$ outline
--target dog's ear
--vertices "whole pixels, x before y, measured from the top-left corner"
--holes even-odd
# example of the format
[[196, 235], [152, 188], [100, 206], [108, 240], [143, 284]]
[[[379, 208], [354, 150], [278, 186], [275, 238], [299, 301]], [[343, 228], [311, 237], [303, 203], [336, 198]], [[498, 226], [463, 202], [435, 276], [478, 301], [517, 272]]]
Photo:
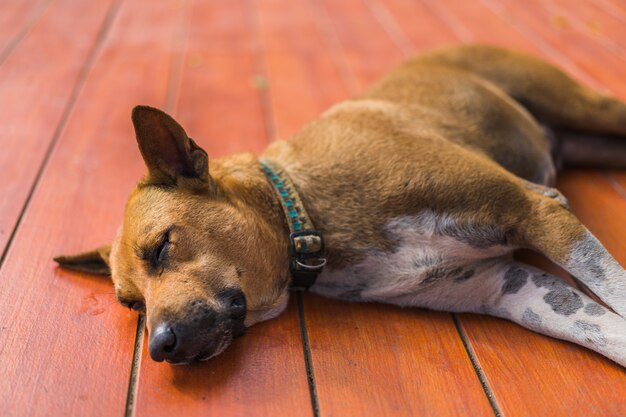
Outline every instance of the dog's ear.
[[209, 185], [210, 181], [208, 170], [208, 157], [206, 152], [202, 149], [189, 137], [181, 126], [171, 117], [162, 111], [148, 106], [136, 106], [132, 112], [132, 119], [139, 148], [149, 172], [148, 180], [152, 183], [172, 185], [176, 183], [178, 177], [198, 179], [203, 184]]
[[109, 275], [111, 274], [109, 261], [111, 249], [111, 245], [106, 245], [92, 251], [82, 253], [75, 255], [54, 257], [54, 259], [61, 267], [97, 275]]

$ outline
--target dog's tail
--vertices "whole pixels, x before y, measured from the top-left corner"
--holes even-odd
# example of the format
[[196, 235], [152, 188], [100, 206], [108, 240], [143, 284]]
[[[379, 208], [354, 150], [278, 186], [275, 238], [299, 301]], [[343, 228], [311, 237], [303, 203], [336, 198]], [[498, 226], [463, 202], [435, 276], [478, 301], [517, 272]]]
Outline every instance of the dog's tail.
[[418, 61], [424, 60], [467, 70], [495, 84], [528, 110], [533, 116], [553, 134], [555, 158], [560, 158], [565, 165], [616, 168], [626, 168], [626, 103], [615, 98], [601, 94], [581, 84], [548, 62], [526, 54], [486, 45], [465, 45], [436, 50], [418, 57]]

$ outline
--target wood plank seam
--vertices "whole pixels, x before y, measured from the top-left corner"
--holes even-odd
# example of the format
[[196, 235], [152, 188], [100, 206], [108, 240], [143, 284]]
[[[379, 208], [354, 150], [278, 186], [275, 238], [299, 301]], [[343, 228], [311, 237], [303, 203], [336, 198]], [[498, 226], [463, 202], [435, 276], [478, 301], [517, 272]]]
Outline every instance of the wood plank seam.
[[194, 0], [192, 0], [186, 8], [184, 12], [179, 15], [178, 27], [178, 31], [175, 35], [173, 41], [173, 55], [168, 76], [168, 84], [167, 93], [164, 106], [164, 110], [171, 114], [175, 114], [177, 110], [177, 106], [181, 88], [184, 56], [186, 56], [186, 49], [188, 44]]
[[379, 2], [372, 3], [372, 0], [366, 0], [365, 4], [368, 9], [375, 19], [403, 54], [408, 57], [415, 53], [415, 49], [414, 47], [404, 32], [397, 23], [387, 8]]
[[333, 28], [328, 14], [328, 10], [317, 0], [309, 0], [309, 5], [316, 17], [314, 21], [322, 34], [324, 35], [333, 61], [341, 76], [344, 84], [352, 96], [361, 88], [359, 82], [353, 72], [342, 49], [341, 43], [337, 34]]
[[24, 215], [28, 208], [33, 195], [40, 181], [43, 172], [49, 161], [51, 155], [54, 149], [78, 98], [79, 94], [85, 83], [96, 57], [102, 48], [120, 8], [121, 4], [123, 0], [116, 0], [110, 7], [100, 29], [93, 47], [89, 53], [81, 70], [64, 109], [61, 117], [50, 142], [47, 148], [43, 159], [38, 169], [26, 199], [18, 217], [12, 229], [8, 240], [3, 252], [0, 255], [0, 268], [2, 268], [5, 259], [12, 245], [13, 240], [21, 224]]
[[313, 363], [308, 335], [308, 331], [306, 325], [302, 295], [302, 290], [296, 290], [296, 299], [299, 322], [305, 362], [307, 377], [314, 417], [319, 417], [320, 413], [314, 374]]
[[602, 172], [603, 176], [608, 180], [612, 187], [619, 195], [625, 199], [626, 199], [626, 190], [622, 186], [610, 173], [605, 170], [605, 171]]
[[496, 417], [503, 417], [503, 414], [498, 404], [494, 394], [480, 365], [465, 332], [460, 324], [456, 313], [452, 313], [453, 321], [461, 339], [465, 349], [477, 375], [480, 381], [482, 387]]
[[609, 37], [595, 35], [592, 28], [588, 25], [575, 14], [568, 10], [554, 4], [544, 4], [541, 2], [537, 2], [536, 5], [541, 8], [547, 13], [554, 16], [561, 16], [566, 18], [572, 25], [575, 29], [583, 35], [590, 37], [594, 42], [598, 43], [619, 58], [623, 60], [624, 56], [622, 55], [625, 51], [624, 47], [619, 43], [615, 42]]
[[10, 42], [6, 46], [0, 55], [0, 65], [9, 57], [11, 53], [26, 35], [43, 14], [53, 0], [49, 0], [44, 3], [40, 4], [27, 20], [23, 27], [18, 31]]
[[626, 23], [626, 16], [621, 10], [611, 3], [606, 1], [603, 1], [601, 5], [594, 2], [590, 2], [591, 4], [597, 8], [598, 8], [603, 11], [607, 11], [610, 15]]
[[540, 35], [526, 29], [523, 24], [519, 23], [519, 20], [512, 20], [507, 18], [504, 7], [492, 0], [480, 0], [486, 8], [505, 22], [506, 22], [518, 32], [545, 53], [547, 57], [554, 59], [563, 68], [567, 67], [570, 75], [577, 77], [584, 82], [590, 82], [598, 85], [594, 77], [590, 76], [586, 71], [581, 70], [577, 64], [572, 59], [565, 55], [560, 54], [557, 49], [544, 42]]
[[134, 416], [134, 407], [137, 394], [139, 376], [145, 329], [145, 316], [140, 315], [138, 319], [133, 353], [132, 358], [132, 362], [129, 380], [128, 391], [125, 409], [125, 417], [130, 417]]
[[[259, 95], [259, 100], [263, 118], [267, 140], [270, 143], [278, 139], [277, 134], [276, 118], [272, 106], [269, 92], [267, 63], [265, 59], [264, 49], [261, 31], [261, 26], [260, 9], [257, 1], [248, 2], [249, 20], [252, 30], [252, 46], [253, 54], [255, 58], [257, 77], [255, 81], [257, 90]], [[259, 85], [259, 81], [261, 81], [262, 85]], [[258, 80], [260, 76], [262, 80]]]

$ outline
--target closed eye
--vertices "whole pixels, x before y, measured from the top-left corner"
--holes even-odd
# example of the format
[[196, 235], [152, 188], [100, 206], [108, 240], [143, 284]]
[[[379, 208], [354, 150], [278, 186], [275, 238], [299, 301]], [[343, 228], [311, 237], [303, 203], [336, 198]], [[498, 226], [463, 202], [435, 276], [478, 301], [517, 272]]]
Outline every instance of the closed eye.
[[162, 264], [165, 260], [166, 259], [170, 243], [169, 240], [164, 240], [160, 245], [155, 252], [156, 259], [156, 263], [158, 264]]
[[151, 261], [154, 267], [162, 267], [167, 260], [168, 255], [170, 246], [170, 231], [167, 231], [163, 236], [161, 242], [154, 250], [151, 257]]
[[125, 307], [130, 309], [136, 311], [141, 314], [145, 314], [145, 303], [142, 301], [135, 301], [119, 300], [121, 304]]

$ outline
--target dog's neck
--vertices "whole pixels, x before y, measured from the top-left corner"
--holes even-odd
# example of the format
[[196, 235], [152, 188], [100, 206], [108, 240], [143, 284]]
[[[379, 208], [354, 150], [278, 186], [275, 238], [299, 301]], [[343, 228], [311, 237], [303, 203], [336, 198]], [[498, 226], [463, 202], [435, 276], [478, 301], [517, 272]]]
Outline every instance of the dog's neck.
[[[320, 232], [316, 231], [310, 218], [307, 214], [294, 185], [290, 182], [288, 174], [278, 165], [267, 160], [259, 161], [253, 154], [239, 154], [213, 161], [210, 173], [226, 197], [254, 216], [254, 224], [267, 226], [262, 237], [264, 242], [270, 241], [282, 248], [287, 260], [281, 265], [287, 265], [292, 279], [292, 286], [306, 289], [312, 285], [326, 262], [323, 256], [323, 239]], [[282, 198], [280, 193], [289, 190], [288, 198]], [[272, 180], [272, 175], [277, 175], [276, 180]], [[294, 204], [291, 208], [285, 203]], [[285, 188], [280, 187], [285, 182]], [[294, 220], [294, 212], [297, 216]]]
[[211, 177], [216, 181], [220, 193], [224, 194], [230, 201], [243, 211], [251, 218], [251, 224], [258, 228], [254, 233], [259, 233], [264, 245], [269, 245], [280, 249], [282, 256], [280, 260], [280, 265], [276, 266], [280, 275], [289, 278], [289, 249], [290, 245], [289, 238], [290, 231], [280, 203], [277, 199], [273, 187], [267, 180], [262, 170], [257, 157], [249, 152], [212, 160], [209, 168]]
[[291, 285], [296, 288], [308, 288], [314, 284], [317, 277], [322, 271], [326, 263], [324, 248], [324, 241], [322, 233], [316, 229], [308, 214], [296, 188], [285, 169], [275, 162], [268, 159], [261, 159], [260, 165], [268, 181], [272, 186], [275, 194], [282, 207], [285, 219], [289, 227], [290, 255], [290, 269], [293, 280]]

